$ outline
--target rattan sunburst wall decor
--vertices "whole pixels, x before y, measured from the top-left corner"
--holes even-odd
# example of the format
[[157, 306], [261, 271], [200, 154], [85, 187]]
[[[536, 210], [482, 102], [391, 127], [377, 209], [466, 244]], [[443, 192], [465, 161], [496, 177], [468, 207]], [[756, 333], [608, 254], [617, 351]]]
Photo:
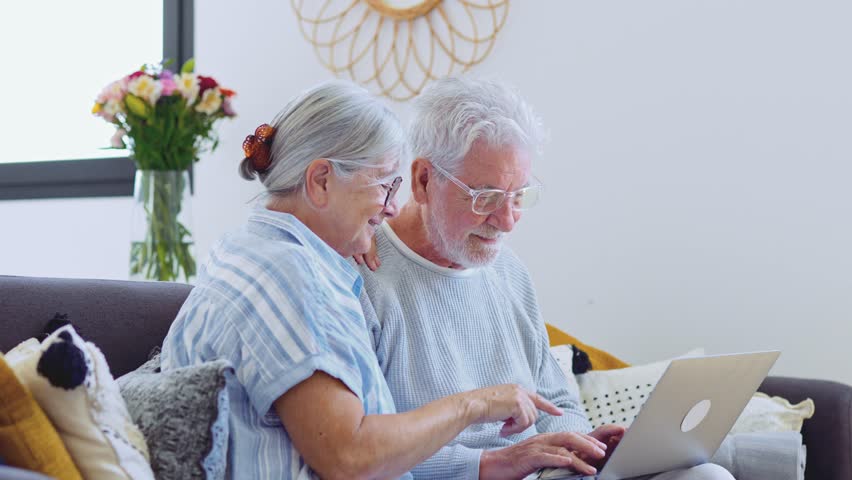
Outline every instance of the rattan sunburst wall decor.
[[510, 0], [291, 0], [302, 34], [312, 45], [321, 63], [336, 75], [348, 75], [352, 80], [394, 100], [403, 101], [416, 96], [430, 80], [462, 72], [483, 61], [493, 49], [497, 35], [505, 24]]

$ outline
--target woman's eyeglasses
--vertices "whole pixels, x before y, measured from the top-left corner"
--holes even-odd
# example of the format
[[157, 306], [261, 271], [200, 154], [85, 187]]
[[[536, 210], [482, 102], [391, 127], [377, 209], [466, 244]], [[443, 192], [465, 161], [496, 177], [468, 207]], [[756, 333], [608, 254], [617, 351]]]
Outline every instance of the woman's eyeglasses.
[[379, 185], [387, 191], [387, 195], [384, 202], [384, 208], [386, 208], [398, 190], [403, 180], [401, 176], [396, 176], [390, 184], [381, 184]]
[[[397, 192], [403, 180], [402, 176], [397, 176], [389, 183], [383, 183], [377, 184], [386, 190], [387, 194], [384, 203], [383, 208], [386, 208]], [[334, 164], [343, 164], [348, 162], [338, 159], [327, 157], [323, 157]], [[359, 172], [354, 173], [364, 175], [363, 173]], [[374, 187], [376, 184], [373, 184]]]

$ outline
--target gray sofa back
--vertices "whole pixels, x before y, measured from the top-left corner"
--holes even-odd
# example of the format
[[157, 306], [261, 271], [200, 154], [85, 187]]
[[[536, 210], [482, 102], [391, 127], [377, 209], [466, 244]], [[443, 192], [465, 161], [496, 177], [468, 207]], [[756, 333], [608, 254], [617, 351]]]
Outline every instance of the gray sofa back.
[[[57, 313], [66, 313], [83, 337], [97, 345], [105, 355], [113, 375], [117, 377], [133, 370], [146, 361], [152, 348], [161, 344], [172, 322], [192, 287], [184, 284], [167, 283], [0, 276], [0, 351], [4, 352], [26, 339], [38, 335], [49, 320]], [[852, 386], [823, 380], [776, 377], [767, 377], [760, 389], [763, 393], [782, 396], [796, 402], [808, 397], [813, 398], [816, 405], [815, 417], [805, 422], [802, 432], [808, 450], [806, 480], [852, 480]]]
[[184, 284], [145, 282], [0, 276], [0, 351], [4, 352], [30, 337], [37, 336], [56, 313], [66, 314], [82, 336], [102, 349], [115, 378], [133, 370], [146, 361], [152, 348], [161, 344], [172, 322], [192, 287]]

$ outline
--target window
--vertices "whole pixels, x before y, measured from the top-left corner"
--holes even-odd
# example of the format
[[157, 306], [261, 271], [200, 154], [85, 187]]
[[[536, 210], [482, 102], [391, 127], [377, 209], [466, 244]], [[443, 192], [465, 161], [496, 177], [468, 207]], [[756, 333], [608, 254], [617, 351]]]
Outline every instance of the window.
[[0, 89], [4, 96], [4, 111], [0, 118], [0, 199], [80, 197], [132, 195], [134, 168], [126, 150], [106, 149], [115, 127], [90, 114], [95, 96], [108, 83], [139, 68], [142, 63], [172, 58], [177, 68], [192, 55], [193, 0], [151, 0], [143, 1], [89, 0], [82, 2], [51, 0], [43, 2], [16, 2], [13, 7], [0, 7], [0, 43], [12, 47], [4, 51], [4, 64], [11, 66], [0, 77]]

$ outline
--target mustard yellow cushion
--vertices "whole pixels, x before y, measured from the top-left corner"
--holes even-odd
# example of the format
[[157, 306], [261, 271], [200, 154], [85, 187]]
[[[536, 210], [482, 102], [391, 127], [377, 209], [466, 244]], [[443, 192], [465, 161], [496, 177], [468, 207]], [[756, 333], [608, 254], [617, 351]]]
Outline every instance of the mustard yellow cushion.
[[547, 323], [546, 326], [550, 342], [550, 346], [566, 345], [567, 344], [575, 345], [580, 349], [588, 354], [593, 370], [606, 370], [630, 367], [630, 365], [609, 353], [583, 343], [576, 338], [557, 328]]
[[0, 354], [0, 456], [9, 465], [42, 473], [60, 480], [83, 480], [55, 429], [31, 394], [18, 380], [15, 374], [7, 364], [4, 357]]

